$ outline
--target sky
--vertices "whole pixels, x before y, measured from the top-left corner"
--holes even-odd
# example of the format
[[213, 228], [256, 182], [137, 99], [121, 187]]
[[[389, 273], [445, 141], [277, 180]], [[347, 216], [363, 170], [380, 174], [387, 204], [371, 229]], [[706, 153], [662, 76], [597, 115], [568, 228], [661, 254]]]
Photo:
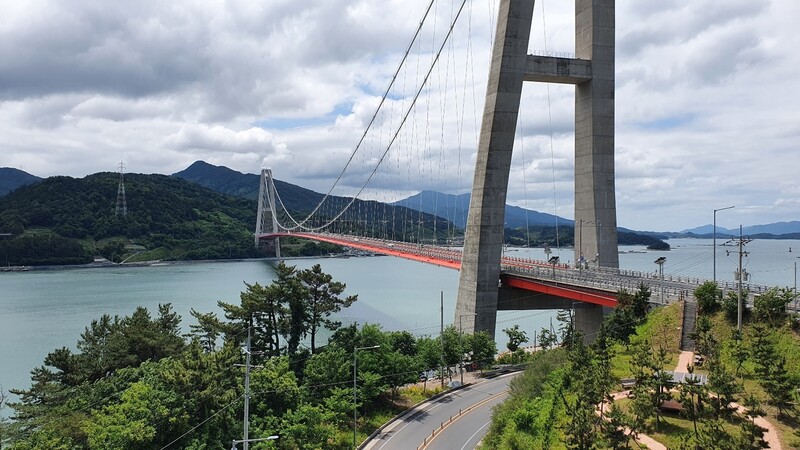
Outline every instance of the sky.
[[[422, 23], [429, 0], [222, 1], [190, 0], [124, 2], [89, 0], [0, 0], [0, 167], [14, 167], [42, 177], [61, 175], [80, 177], [103, 171], [116, 171], [122, 160], [127, 172], [172, 174], [199, 160], [251, 174], [270, 166], [276, 178], [319, 191], [345, 195], [393, 201], [426, 189], [458, 194], [470, 190], [498, 0], [467, 2], [459, 14], [460, 0], [436, 0]], [[800, 4], [793, 0], [734, 0], [658, 1], [618, 0], [616, 6], [616, 197], [619, 225], [638, 230], [675, 231], [711, 223], [714, 209], [737, 206], [717, 214], [717, 224], [727, 228], [800, 219], [800, 76], [800, 34], [795, 31]], [[525, 83], [508, 192], [508, 203], [571, 218], [574, 198], [574, 87]], [[574, 53], [574, 2], [536, 1], [529, 53], [568, 54]], [[457, 15], [450, 40], [443, 40]]]

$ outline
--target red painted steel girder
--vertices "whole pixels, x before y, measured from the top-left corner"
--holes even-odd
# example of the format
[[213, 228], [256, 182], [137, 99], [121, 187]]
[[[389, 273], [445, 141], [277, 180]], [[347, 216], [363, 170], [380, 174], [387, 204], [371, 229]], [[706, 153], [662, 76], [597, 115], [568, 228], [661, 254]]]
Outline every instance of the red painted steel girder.
[[617, 298], [613, 293], [601, 294], [576, 289], [561, 285], [550, 284], [531, 279], [505, 274], [501, 276], [501, 281], [503, 285], [519, 289], [553, 295], [562, 298], [610, 307], [616, 307], [617, 303]]
[[[391, 243], [371, 238], [345, 238], [334, 235], [307, 233], [289, 233], [285, 232], [264, 234], [258, 238], [293, 237], [314, 240], [417, 261], [458, 270], [461, 266], [460, 252], [451, 250], [420, 246], [413, 244], [397, 242]], [[520, 276], [501, 274], [501, 280], [504, 285], [523, 290], [548, 294], [572, 300], [612, 307], [617, 306], [617, 299], [613, 293], [601, 294], [568, 287], [564, 285], [551, 284]], [[521, 267], [542, 265], [539, 263], [518, 258], [504, 258], [504, 264]]]

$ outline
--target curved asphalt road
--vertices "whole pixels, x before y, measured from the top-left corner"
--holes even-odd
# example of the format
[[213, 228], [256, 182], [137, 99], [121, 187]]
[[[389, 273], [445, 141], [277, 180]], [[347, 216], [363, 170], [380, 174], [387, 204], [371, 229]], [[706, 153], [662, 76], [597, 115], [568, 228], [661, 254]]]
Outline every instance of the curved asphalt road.
[[472, 450], [488, 431], [492, 407], [506, 399], [509, 382], [518, 373], [512, 373], [489, 379], [481, 380], [469, 386], [425, 403], [407, 412], [384, 428], [381, 433], [361, 447], [366, 450], [401, 450], [415, 449], [424, 442], [425, 438], [430, 436], [434, 429], [439, 429], [441, 424], [447, 422], [451, 416], [457, 416], [460, 410], [465, 410], [474, 407], [460, 416], [437, 433], [434, 439], [429, 441], [425, 449], [430, 450], [452, 449], [457, 450]]

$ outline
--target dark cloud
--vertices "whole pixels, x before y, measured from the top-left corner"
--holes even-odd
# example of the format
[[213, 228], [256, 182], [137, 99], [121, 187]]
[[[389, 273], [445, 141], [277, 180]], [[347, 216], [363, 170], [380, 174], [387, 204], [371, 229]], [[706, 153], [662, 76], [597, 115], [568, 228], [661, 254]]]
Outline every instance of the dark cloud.
[[134, 4], [95, 2], [50, 2], [43, 8], [38, 8], [14, 23], [0, 35], [0, 96], [7, 99], [19, 99], [60, 93], [95, 92], [137, 97], [170, 90], [198, 80], [208, 66], [206, 55], [195, 50], [207, 46], [209, 35], [204, 23], [187, 11], [176, 8], [156, 9], [157, 2], [138, 2]]

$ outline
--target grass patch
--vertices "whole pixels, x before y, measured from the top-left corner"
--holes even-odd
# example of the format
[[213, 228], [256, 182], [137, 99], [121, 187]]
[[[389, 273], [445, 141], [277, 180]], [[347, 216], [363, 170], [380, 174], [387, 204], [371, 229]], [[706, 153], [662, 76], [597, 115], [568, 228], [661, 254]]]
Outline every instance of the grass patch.
[[661, 346], [666, 346], [669, 356], [665, 369], [672, 370], [677, 364], [680, 351], [679, 345], [681, 337], [681, 304], [672, 304], [665, 307], [660, 307], [650, 312], [646, 321], [637, 326], [635, 335], [631, 336], [631, 345], [614, 344], [613, 348], [614, 355], [611, 361], [611, 374], [618, 379], [632, 377], [633, 374], [630, 363], [633, 353], [634, 344], [644, 341], [649, 341], [651, 346], [654, 350]]
[[[649, 423], [651, 430], [647, 435], [658, 442], [663, 444], [668, 448], [679, 448], [681, 434], [694, 434], [694, 426], [691, 420], [681, 417], [679, 413], [662, 413], [657, 430], [655, 428], [655, 419], [651, 419]], [[735, 418], [733, 423], [727, 422], [723, 422], [723, 429], [732, 435], [737, 436], [739, 432], [740, 419]], [[631, 399], [621, 399], [614, 402], [615, 405], [628, 414], [631, 401]]]

